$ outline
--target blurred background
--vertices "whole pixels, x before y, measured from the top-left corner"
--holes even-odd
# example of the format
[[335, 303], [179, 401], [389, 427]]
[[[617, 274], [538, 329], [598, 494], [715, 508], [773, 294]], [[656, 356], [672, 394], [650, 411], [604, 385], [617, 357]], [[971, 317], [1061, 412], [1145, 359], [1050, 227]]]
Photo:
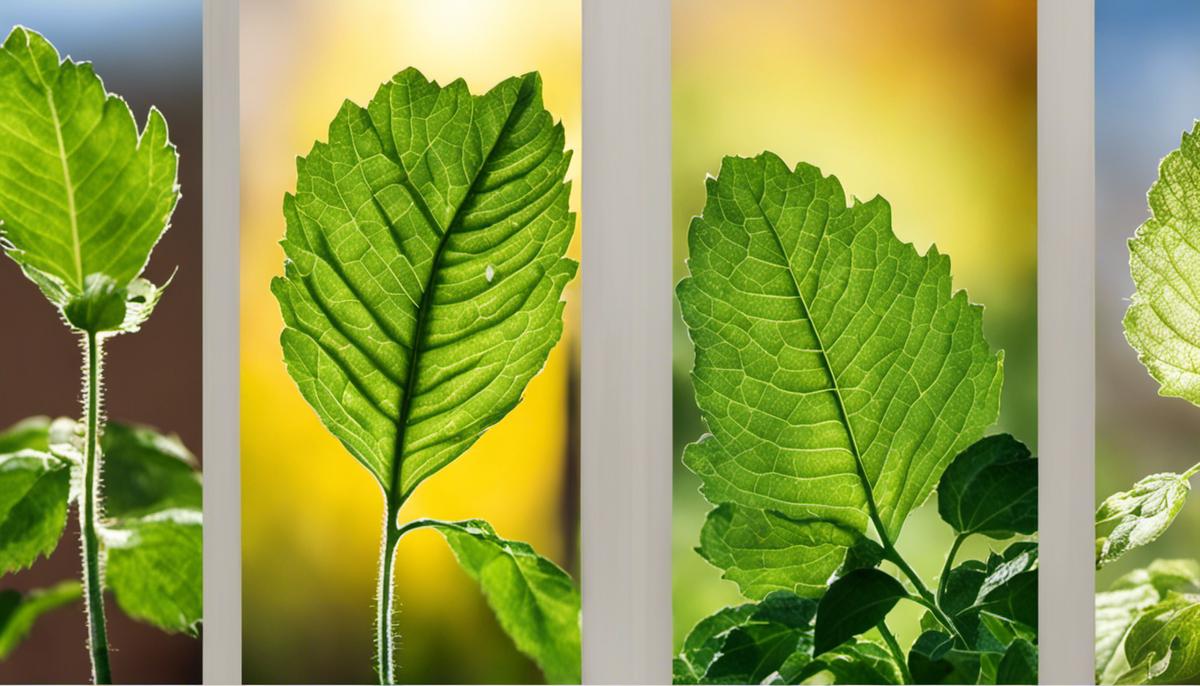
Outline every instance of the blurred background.
[[[1036, 451], [1036, 8], [1033, 0], [916, 0], [899, 4], [882, 0], [721, 2], [717, 0], [677, 0], [673, 7], [673, 216], [675, 278], [684, 276], [688, 221], [704, 208], [704, 176], [718, 172], [722, 156], [776, 151], [790, 166], [805, 160], [838, 177], [849, 195], [865, 199], [881, 194], [892, 204], [895, 233], [922, 252], [933, 243], [951, 257], [955, 287], [967, 289], [973, 302], [985, 305], [984, 329], [991, 346], [1006, 350], [1002, 412], [994, 432], [1009, 431]], [[699, 481], [678, 461], [683, 447], [704, 433], [688, 379], [693, 353], [676, 306], [674, 372], [674, 630], [676, 648], [696, 621], [723, 606], [742, 602], [736, 587], [694, 552], [708, 505], [697, 491]], [[897, 547], [924, 579], [936, 578], [954, 536], [931, 500], [909, 518]], [[919, 634], [917, 606], [902, 603], [888, 623], [905, 647]], [[986, 556], [988, 540], [974, 537], [958, 557]]]
[[[1180, 146], [1182, 136], [1200, 115], [1200, 44], [1196, 40], [1196, 29], [1200, 24], [1200, 4], [1186, 0], [1159, 0], [1153, 3], [1100, 0], [1096, 4], [1096, 362], [1096, 490], [1097, 502], [1154, 472], [1185, 470], [1200, 460], [1200, 409], [1183, 400], [1158, 396], [1158, 385], [1138, 361], [1136, 352], [1125, 341], [1121, 322], [1134, 289], [1129, 270], [1127, 241], [1148, 217], [1147, 192], [1158, 176], [1159, 160]], [[1200, 506], [1193, 502], [1184, 507], [1173, 526], [1153, 545], [1139, 548], [1097, 574], [1097, 590], [1106, 589], [1115, 578], [1156, 558], [1197, 557], [1196, 541], [1200, 538]]]
[[[0, 34], [6, 36], [16, 23], [46, 35], [64, 57], [93, 62], [107, 89], [126, 99], [140, 128], [151, 104], [163, 111], [180, 156], [179, 181], [183, 191], [169, 230], [154, 250], [144, 276], [160, 285], [178, 269], [158, 308], [139, 334], [116, 337], [105, 348], [105, 404], [109, 418], [147, 424], [178, 436], [201, 459], [201, 202], [202, 4], [200, 0], [111, 0], [101, 3], [82, 0], [6, 0], [0, 4]], [[0, 299], [5, 309], [4, 335], [0, 335], [0, 428], [32, 414], [80, 416], [81, 357], [78, 342], [61, 323], [55, 310], [12, 261], [0, 257]], [[113, 675], [121, 683], [199, 683], [201, 678], [201, 639], [169, 634], [126, 618], [109, 598], [107, 609]], [[0, 683], [83, 683], [90, 680], [84, 612], [80, 603], [53, 612], [39, 620], [30, 636], [0, 667]], [[34, 589], [79, 576], [81, 566], [75, 510], [55, 554], [26, 571], [0, 579], [0, 588]]]
[[[283, 195], [295, 187], [295, 159], [327, 136], [327, 127], [345, 98], [364, 105], [392, 74], [412, 65], [443, 84], [461, 76], [476, 94], [511, 76], [538, 69], [543, 76], [545, 106], [565, 125], [567, 147], [576, 151], [570, 170], [573, 209], [579, 211], [580, 127], [580, 3], [569, 0], [510, 0], [499, 4], [457, 0], [385, 2], [374, 0], [247, 0], [241, 3], [241, 329], [243, 544], [243, 672], [246, 683], [373, 683], [373, 625], [383, 500], [378, 484], [321, 425], [286, 373], [278, 340], [283, 323], [268, 283], [282, 271]], [[566, 289], [566, 330], [542, 373], [531, 382], [520, 405], [459, 459], [423, 484], [405, 507], [406, 517], [485, 518], [506, 538], [526, 541], [577, 577], [578, 478], [577, 419], [579, 279]], [[421, 531], [399, 545], [395, 581], [401, 639], [399, 680], [412, 683], [539, 682], [543, 677], [499, 629], [476, 584], [461, 572], [440, 535]], [[579, 234], [569, 254], [579, 257]]]

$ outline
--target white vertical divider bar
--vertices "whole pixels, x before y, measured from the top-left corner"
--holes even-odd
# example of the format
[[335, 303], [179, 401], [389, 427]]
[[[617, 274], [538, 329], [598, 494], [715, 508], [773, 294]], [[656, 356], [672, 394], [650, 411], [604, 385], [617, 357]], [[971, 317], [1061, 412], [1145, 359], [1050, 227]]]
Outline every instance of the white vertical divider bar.
[[671, 681], [671, 611], [670, 546], [672, 442], [671, 357], [670, 0], [583, 0], [582, 307], [581, 475], [583, 642], [583, 679], [588, 684], [665, 684]]
[[1094, 233], [1094, 0], [1045, 0], [1038, 4], [1038, 135], [1039, 442], [1040, 585], [1039, 622], [1040, 683], [1048, 684], [1087, 684], [1093, 682], [1094, 626], [1094, 513], [1095, 375], [1094, 296], [1095, 256]]
[[203, 324], [204, 564], [203, 681], [207, 684], [241, 684], [241, 580], [240, 515], [238, 321], [239, 316], [239, 211], [238, 0], [204, 0], [203, 75]]

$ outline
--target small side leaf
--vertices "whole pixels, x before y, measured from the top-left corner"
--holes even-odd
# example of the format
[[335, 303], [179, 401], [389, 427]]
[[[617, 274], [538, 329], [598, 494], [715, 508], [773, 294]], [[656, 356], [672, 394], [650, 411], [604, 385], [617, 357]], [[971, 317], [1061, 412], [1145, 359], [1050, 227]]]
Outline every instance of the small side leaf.
[[70, 487], [70, 470], [68, 464], [45, 452], [29, 449], [23, 449], [13, 453], [0, 455], [0, 575], [28, 567], [41, 555], [48, 556], [57, 546], [65, 525]]
[[852, 638], [872, 628], [885, 618], [898, 601], [908, 595], [899, 581], [879, 569], [868, 568], [855, 570], [834, 582], [820, 601], [816, 619], [814, 656], [819, 656]]
[[1100, 568], [1116, 560], [1129, 551], [1154, 541], [1166, 531], [1183, 506], [1190, 490], [1189, 480], [1182, 475], [1173, 473], [1159, 473], [1143, 478], [1128, 491], [1116, 493], [1104, 501], [1096, 512], [1096, 526], [1098, 530], [1109, 525], [1115, 525], [1107, 536], [1098, 541], [1096, 567]]
[[537, 663], [550, 683], [580, 683], [581, 677], [580, 598], [578, 588], [567, 573], [524, 543], [506, 540], [498, 536], [488, 522], [476, 519], [457, 522], [439, 522], [421, 519], [420, 525], [436, 529], [444, 536], [463, 570], [479, 584], [500, 625], [521, 651]]
[[101, 536], [107, 552], [106, 584], [115, 594], [118, 604], [126, 614], [167, 631], [182, 632], [195, 635], [202, 615], [203, 544], [201, 512], [195, 510], [176, 509], [157, 512], [140, 518], [124, 520], [113, 526], [102, 529]]
[[[788, 591], [775, 591], [760, 602], [727, 607], [698, 622], [686, 638], [681, 651], [674, 661], [674, 683], [681, 684], [709, 683], [715, 680], [759, 683], [773, 672], [800, 671], [811, 660], [812, 624], [816, 611], [817, 601], [800, 597]], [[759, 656], [756, 661], [743, 660], [752, 653]], [[785, 652], [781, 647], [790, 640], [790, 652]], [[756, 648], [747, 645], [747, 641], [762, 645]], [[753, 681], [752, 676], [760, 673]]]
[[903, 682], [899, 669], [888, 650], [875, 642], [854, 640], [841, 645], [823, 654], [804, 669], [794, 683], [802, 683], [823, 672], [828, 672], [833, 678], [832, 684], [840, 684], [870, 685], [875, 684], [899, 684]]
[[1096, 594], [1095, 635], [1095, 670], [1097, 683], [1106, 684], [1116, 683], [1131, 666], [1125, 661], [1124, 640], [1130, 628], [1143, 611], [1155, 605], [1171, 592], [1200, 585], [1200, 566], [1194, 560], [1156, 560], [1149, 567], [1133, 571], [1117, 579], [1108, 590]]
[[1186, 683], [1200, 676], [1200, 596], [1172, 592], [1163, 601], [1148, 609], [1136, 620], [1126, 636], [1125, 645], [1126, 659], [1136, 673], [1144, 670], [1147, 683]]
[[953, 649], [954, 639], [943, 631], [929, 630], [921, 634], [910, 650], [908, 661], [909, 670], [914, 682], [920, 684], [972, 684], [976, 682], [980, 669], [980, 660], [978, 654]]
[[981, 534], [1000, 540], [1017, 534], [1033, 534], [1037, 529], [1037, 501], [1038, 495], [1037, 464], [1027, 447], [1008, 434], [984, 437], [958, 455], [943, 474], [938, 486], [938, 508], [941, 518], [962, 534]]
[[176, 509], [202, 510], [202, 483], [196, 459], [176, 436], [163, 434], [148, 427], [109, 422], [102, 438], [102, 449], [105, 457], [104, 484], [104, 503], [106, 516], [117, 519], [142, 517], [157, 511]]
[[27, 635], [38, 618], [55, 609], [73, 602], [81, 597], [81, 584], [77, 581], [66, 581], [52, 587], [23, 593], [15, 590], [0, 591], [0, 660], [6, 659]]

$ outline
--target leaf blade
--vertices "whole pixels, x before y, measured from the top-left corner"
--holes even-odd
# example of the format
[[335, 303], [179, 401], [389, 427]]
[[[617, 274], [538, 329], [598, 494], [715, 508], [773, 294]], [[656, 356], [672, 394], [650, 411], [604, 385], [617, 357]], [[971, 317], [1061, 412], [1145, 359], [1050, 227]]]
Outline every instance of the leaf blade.
[[[329, 143], [318, 142], [298, 163], [297, 192], [284, 198], [286, 273], [271, 284], [286, 321], [280, 340], [289, 372], [324, 424], [382, 485], [394, 509], [425, 479], [465, 452], [484, 431], [511, 411], [561, 335], [562, 290], [575, 273], [576, 263], [563, 257], [575, 226], [564, 178], [570, 159], [561, 125], [555, 125], [541, 103], [541, 79], [535, 74], [507, 80], [481, 96], [471, 95], [461, 80], [441, 87], [410, 68], [382, 86], [366, 109], [347, 102], [329, 128]], [[425, 138], [440, 129], [446, 137]]]
[[10, 105], [0, 115], [0, 129], [10, 154], [0, 161], [0, 218], [8, 245], [7, 253], [59, 308], [83, 291], [86, 276], [106, 273], [123, 289], [143, 271], [152, 249], [166, 229], [179, 196], [176, 180], [177, 156], [161, 112], [152, 107], [140, 133], [129, 108], [121, 98], [106, 92], [90, 63], [62, 59], [52, 44], [34, 31], [19, 26], [13, 29], [0, 50], [0, 93]]
[[814, 638], [814, 657], [829, 651], [876, 626], [884, 619], [899, 600], [909, 596], [900, 582], [884, 572], [873, 568], [866, 568], [853, 571], [834, 582], [820, 601], [817, 613]]
[[[997, 415], [1003, 363], [982, 338], [980, 312], [961, 291], [951, 295], [949, 259], [932, 250], [923, 257], [892, 234], [888, 204], [880, 198], [848, 207], [839, 182], [804, 164], [790, 171], [778, 157], [768, 152], [753, 159], [725, 158], [718, 178], [709, 180], [707, 206], [689, 229], [689, 276], [678, 285], [678, 299], [696, 350], [693, 382], [702, 416], [727, 460], [688, 465], [703, 478], [703, 492], [710, 501], [774, 509], [796, 519], [825, 519], [862, 533], [867, 525], [867, 504], [862, 479], [869, 483], [887, 535], [894, 540], [909, 512], [924, 501], [952, 458], [978, 438]], [[922, 402], [916, 410], [904, 399], [919, 389]], [[876, 266], [887, 274], [876, 282]]]

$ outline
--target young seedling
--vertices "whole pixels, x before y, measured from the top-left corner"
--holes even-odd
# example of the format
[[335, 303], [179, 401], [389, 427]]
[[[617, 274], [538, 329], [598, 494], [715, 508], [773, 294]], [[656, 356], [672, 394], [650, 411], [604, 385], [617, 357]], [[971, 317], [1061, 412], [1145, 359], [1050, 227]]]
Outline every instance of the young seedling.
[[[703, 496], [714, 505], [701, 532], [698, 552], [753, 602], [720, 610], [694, 627], [675, 662], [676, 683], [800, 683], [820, 675], [837, 683], [1036, 683], [1036, 534], [1037, 466], [1026, 447], [1007, 434], [980, 438], [998, 417], [1003, 355], [991, 351], [982, 333], [982, 307], [970, 304], [964, 291], [951, 292], [950, 260], [933, 248], [924, 256], [894, 236], [888, 202], [880, 198], [848, 205], [839, 181], [804, 163], [792, 169], [769, 151], [753, 158], [725, 158], [718, 176], [707, 181], [707, 204], [689, 229], [689, 276], [678, 285], [678, 300], [696, 353], [692, 377], [697, 403], [710, 432], [685, 449], [683, 462], [701, 478]], [[936, 488], [941, 517], [957, 533], [934, 591], [895, 547], [905, 520]], [[923, 635], [905, 652], [886, 623], [888, 615], [901, 600], [924, 606]], [[1018, 540], [986, 560], [955, 561], [961, 542], [972, 535]]]
[[[1200, 373], [1196, 364], [1200, 350], [1196, 324], [1200, 307], [1196, 289], [1200, 279], [1200, 183], [1196, 176], [1200, 163], [1200, 127], [1194, 126], [1192, 132], [1183, 134], [1181, 148], [1166, 155], [1148, 195], [1151, 218], [1139, 227], [1129, 243], [1131, 275], [1136, 288], [1123, 322], [1126, 338], [1160, 388], [1160, 394], [1200, 405]], [[1096, 680], [1102, 684], [1188, 683], [1200, 677], [1200, 566], [1193, 560], [1159, 560], [1122, 576], [1096, 599]], [[1111, 495], [1097, 510], [1096, 568], [1108, 566], [1130, 551], [1154, 542], [1168, 529], [1186, 502], [1192, 477], [1200, 471], [1200, 463], [1181, 473], [1158, 473], [1143, 478], [1129, 490]]]
[[[86, 610], [93, 678], [98, 684], [112, 681], [102, 592], [109, 587], [126, 613], [167, 630], [195, 632], [200, 621], [201, 553], [200, 483], [194, 460], [178, 441], [146, 429], [105, 423], [103, 408], [103, 345], [115, 335], [137, 332], [150, 316], [164, 289], [141, 277], [153, 248], [167, 228], [180, 193], [176, 181], [177, 157], [161, 113], [152, 107], [141, 132], [124, 100], [107, 92], [89, 63], [63, 59], [44, 36], [17, 26], [0, 47], [0, 227], [3, 249], [57, 310], [69, 331], [79, 337], [83, 353], [83, 420], [30, 420], [0, 436], [0, 575], [23, 568], [55, 549], [62, 532], [69, 503], [76, 504], [81, 532], [82, 594]], [[64, 590], [17, 598], [10, 593], [6, 627], [19, 626], [68, 596]]]
[[563, 257], [576, 227], [565, 176], [570, 162], [562, 128], [542, 106], [540, 76], [533, 74], [507, 79], [483, 95], [471, 95], [462, 79], [442, 87], [409, 68], [382, 85], [366, 107], [347, 101], [329, 126], [327, 142], [316, 142], [307, 156], [297, 159], [297, 189], [284, 197], [286, 273], [271, 283], [286, 325], [280, 339], [288, 371], [324, 425], [380, 484], [385, 507], [379, 568], [376, 669], [381, 684], [395, 683], [397, 668], [393, 589], [397, 545], [404, 535], [425, 527], [442, 533], [464, 570], [479, 583], [502, 628], [552, 683], [580, 681], [579, 592], [569, 576], [526, 544], [504, 540], [484, 521], [403, 520], [401, 510], [420, 483], [457, 458], [516, 405], [530, 379], [540, 371], [562, 332], [562, 290], [576, 273], [577, 263]]

